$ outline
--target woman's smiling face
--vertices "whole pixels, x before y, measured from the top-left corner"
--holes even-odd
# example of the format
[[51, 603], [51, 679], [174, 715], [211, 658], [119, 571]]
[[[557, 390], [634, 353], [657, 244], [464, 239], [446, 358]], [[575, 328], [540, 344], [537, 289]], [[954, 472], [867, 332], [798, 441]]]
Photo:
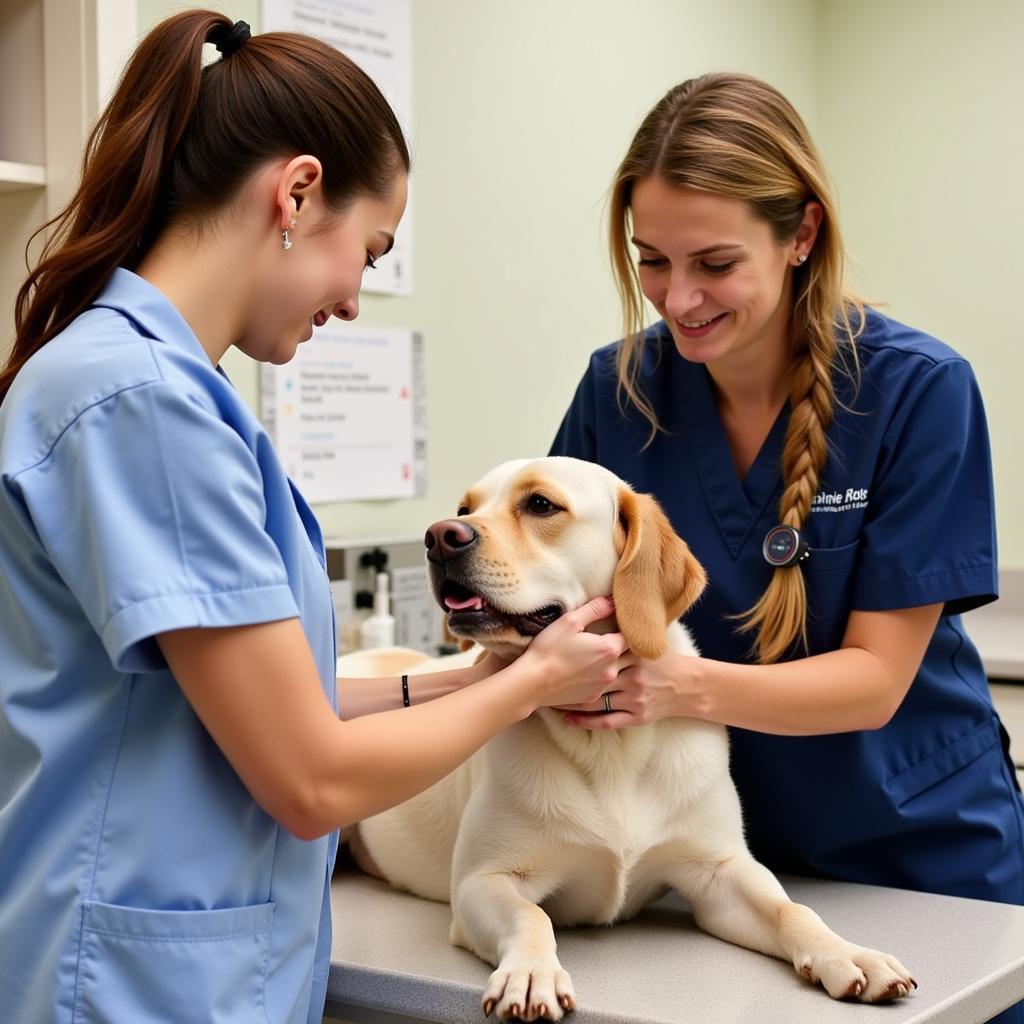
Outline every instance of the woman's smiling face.
[[272, 231], [268, 268], [256, 289], [243, 337], [235, 345], [256, 361], [283, 364], [293, 358], [299, 345], [311, 337], [315, 327], [323, 326], [333, 315], [344, 321], [356, 319], [359, 311], [359, 295], [365, 271], [390, 249], [407, 201], [407, 179], [400, 174], [387, 197], [360, 196], [351, 201], [340, 216], [326, 212], [319, 198], [307, 200], [301, 208], [295, 229], [290, 232], [292, 248], [281, 251], [280, 232]]
[[676, 187], [655, 176], [635, 182], [631, 198], [633, 241], [639, 251], [638, 273], [643, 293], [666, 322], [680, 354], [689, 361], [708, 364], [753, 355], [758, 347], [776, 353], [786, 344], [792, 305], [791, 269], [801, 248], [797, 240], [780, 245], [767, 222], [757, 217], [745, 201], [687, 187]]

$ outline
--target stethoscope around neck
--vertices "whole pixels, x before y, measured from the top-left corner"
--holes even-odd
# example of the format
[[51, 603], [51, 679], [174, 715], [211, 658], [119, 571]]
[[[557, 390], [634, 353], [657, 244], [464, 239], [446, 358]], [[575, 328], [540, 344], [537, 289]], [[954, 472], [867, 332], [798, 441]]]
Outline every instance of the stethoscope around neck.
[[778, 525], [767, 531], [762, 546], [762, 553], [766, 562], [774, 568], [791, 568], [805, 561], [811, 554], [811, 550], [802, 534], [796, 528], [785, 525]]

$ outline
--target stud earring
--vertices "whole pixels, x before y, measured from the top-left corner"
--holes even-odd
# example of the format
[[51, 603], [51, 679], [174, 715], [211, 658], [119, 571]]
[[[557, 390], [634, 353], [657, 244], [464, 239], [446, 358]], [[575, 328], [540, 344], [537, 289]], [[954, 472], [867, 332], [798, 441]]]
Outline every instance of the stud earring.
[[800, 254], [797, 258], [797, 262], [802, 265], [806, 262], [807, 258], [807, 254]]

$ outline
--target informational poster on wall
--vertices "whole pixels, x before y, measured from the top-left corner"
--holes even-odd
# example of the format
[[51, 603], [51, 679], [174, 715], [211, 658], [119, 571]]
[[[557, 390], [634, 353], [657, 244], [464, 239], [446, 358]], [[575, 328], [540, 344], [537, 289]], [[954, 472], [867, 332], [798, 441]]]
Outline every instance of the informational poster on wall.
[[[394, 110], [407, 139], [412, 137], [412, 20], [411, 0], [262, 0], [262, 31], [295, 31], [314, 36], [337, 48], [362, 68], [376, 83]], [[363, 287], [366, 291], [409, 296], [412, 290], [412, 191], [391, 252], [379, 262], [377, 269], [366, 274]]]
[[319, 502], [400, 498], [421, 495], [426, 491], [426, 428], [422, 336], [409, 330], [359, 327], [343, 323], [317, 329], [313, 338], [301, 345], [294, 359], [282, 366], [261, 364], [261, 416], [285, 469], [308, 501]]

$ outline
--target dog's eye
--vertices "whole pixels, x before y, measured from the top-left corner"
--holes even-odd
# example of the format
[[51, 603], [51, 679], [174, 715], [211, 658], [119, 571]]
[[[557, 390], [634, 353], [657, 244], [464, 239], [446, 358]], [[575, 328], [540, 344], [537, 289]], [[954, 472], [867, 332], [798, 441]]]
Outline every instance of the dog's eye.
[[458, 509], [457, 516], [464, 516], [470, 514], [470, 511], [468, 507], [462, 504]]
[[527, 500], [526, 507], [531, 513], [539, 515], [546, 515], [558, 511], [559, 507], [542, 495], [538, 494], [531, 494]]

